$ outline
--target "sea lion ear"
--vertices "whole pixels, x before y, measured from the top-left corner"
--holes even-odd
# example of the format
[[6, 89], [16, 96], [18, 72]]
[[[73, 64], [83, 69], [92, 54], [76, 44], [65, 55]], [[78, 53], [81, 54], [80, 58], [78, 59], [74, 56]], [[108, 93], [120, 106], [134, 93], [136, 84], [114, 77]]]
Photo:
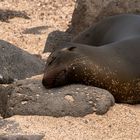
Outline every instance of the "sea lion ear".
[[73, 47], [67, 47], [62, 49], [61, 51], [72, 51], [77, 47], [71, 46]]
[[70, 51], [73, 51], [76, 47], [72, 46], [73, 47], [70, 47], [66, 50]]

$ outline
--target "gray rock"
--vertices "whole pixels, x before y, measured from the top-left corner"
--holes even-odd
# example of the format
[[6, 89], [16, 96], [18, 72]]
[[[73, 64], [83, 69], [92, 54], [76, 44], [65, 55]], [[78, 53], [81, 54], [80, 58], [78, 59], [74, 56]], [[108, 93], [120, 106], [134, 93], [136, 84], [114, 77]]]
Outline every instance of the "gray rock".
[[6, 86], [0, 85], [0, 113], [3, 117], [4, 113], [5, 112], [6, 112], [8, 98], [11, 94], [13, 89], [11, 86]]
[[59, 117], [66, 116], [73, 116], [77, 117], [80, 116], [84, 116], [91, 113], [96, 112], [96, 114], [103, 114], [107, 112], [110, 107], [110, 106], [114, 105], [114, 98], [108, 91], [101, 89], [93, 87], [81, 85], [71, 85], [60, 88], [50, 89], [49, 90], [44, 88], [41, 83], [42, 76], [37, 76], [30, 79], [22, 80], [18, 81], [14, 84], [12, 86], [13, 89], [11, 94], [8, 98], [6, 106], [5, 112], [2, 113], [3, 117], [9, 117], [15, 115], [43, 115]]
[[14, 80], [19, 79], [24, 79], [28, 77], [30, 77], [35, 75], [40, 74], [43, 72], [44, 66], [45, 65], [43, 61], [35, 56], [28, 53], [29, 52], [24, 51], [17, 47], [3, 40], [0, 40], [0, 65], [1, 63], [0, 70], [0, 84], [12, 83]]
[[68, 42], [71, 41], [72, 36], [70, 36], [72, 35], [66, 32], [64, 32], [57, 30], [58, 31], [54, 31], [49, 34], [46, 40], [45, 47], [43, 52], [45, 53], [46, 52], [52, 52], [58, 48], [61, 48], [61, 44], [64, 42]]
[[93, 24], [95, 24], [102, 19], [108, 16], [116, 15], [118, 14], [127, 13], [140, 14], [140, 1], [138, 0], [89, 0], [77, 0], [76, 2], [76, 6], [73, 15], [72, 20], [72, 24], [70, 28], [68, 30], [75, 35], [82, 31], [86, 28]]
[[41, 135], [12, 135], [10, 136], [0, 136], [0, 140], [43, 140], [41, 139], [45, 136]]

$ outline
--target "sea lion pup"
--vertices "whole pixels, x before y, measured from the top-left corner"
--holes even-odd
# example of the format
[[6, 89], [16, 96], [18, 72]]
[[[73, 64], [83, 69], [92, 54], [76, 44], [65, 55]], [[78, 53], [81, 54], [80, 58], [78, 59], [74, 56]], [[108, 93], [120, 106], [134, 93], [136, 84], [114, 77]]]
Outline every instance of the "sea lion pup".
[[90, 45], [95, 46], [100, 46], [111, 43], [119, 41], [130, 38], [140, 36], [140, 17], [139, 15], [127, 14], [122, 14], [120, 15], [112, 16], [104, 19], [99, 22], [94, 26], [93, 25], [75, 37], [72, 41], [72, 42], [77, 43]]
[[133, 38], [114, 43], [107, 44], [101, 47], [95, 47], [81, 44], [67, 43], [66, 48], [53, 52], [48, 58], [44, 75], [42, 82], [46, 88], [52, 88], [69, 84], [77, 84], [77, 83], [81, 84], [90, 85], [106, 89], [106, 90], [110, 91], [115, 98], [116, 102], [128, 103], [133, 104], [140, 103], [140, 37], [136, 38]]

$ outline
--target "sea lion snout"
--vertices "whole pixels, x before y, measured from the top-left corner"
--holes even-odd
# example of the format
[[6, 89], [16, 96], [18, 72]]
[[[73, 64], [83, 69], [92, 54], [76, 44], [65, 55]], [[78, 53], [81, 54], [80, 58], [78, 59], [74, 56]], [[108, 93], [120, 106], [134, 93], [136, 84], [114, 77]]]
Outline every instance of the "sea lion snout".
[[49, 88], [61, 86], [65, 84], [66, 82], [67, 84], [67, 78], [66, 80], [67, 75], [66, 77], [67, 72], [64, 66], [58, 66], [60, 67], [52, 68], [48, 68], [47, 71], [46, 69], [42, 80], [42, 84], [47, 88]]
[[[63, 48], [60, 50], [53, 52], [49, 57], [47, 61], [46, 66], [44, 73], [43, 79], [42, 80], [42, 84], [47, 88], [51, 88], [65, 85], [69, 83], [68, 76], [68, 69], [71, 63], [75, 57], [76, 57], [78, 56], [74, 54], [76, 53], [73, 53], [76, 48], [76, 47], [71, 45], [71, 46]], [[71, 57], [66, 57], [69, 56]]]

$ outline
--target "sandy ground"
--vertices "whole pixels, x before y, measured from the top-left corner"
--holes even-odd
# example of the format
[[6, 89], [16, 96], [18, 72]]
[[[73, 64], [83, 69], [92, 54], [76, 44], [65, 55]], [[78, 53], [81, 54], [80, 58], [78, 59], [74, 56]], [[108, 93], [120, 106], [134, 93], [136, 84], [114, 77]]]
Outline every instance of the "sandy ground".
[[16, 134], [27, 134], [29, 135], [34, 134], [38, 135], [41, 134], [45, 135], [44, 140], [139, 140], [140, 138], [140, 106], [135, 106], [135, 107], [128, 105], [119, 105], [117, 104], [109, 110], [105, 115], [101, 116], [93, 114], [85, 116], [86, 117], [76, 117], [78, 118], [70, 117], [64, 117], [60, 118], [37, 116], [15, 116], [4, 120], [6, 125], [2, 127], [0, 134], [18, 135]]
[[[43, 51], [45, 43], [47, 37], [50, 32], [58, 30], [61, 31], [65, 31], [68, 27], [70, 23], [72, 15], [74, 8], [74, 0], [21, 0], [1, 0], [0, 3], [0, 9], [3, 10], [24, 11], [28, 14], [26, 15], [31, 19], [26, 19], [21, 17], [17, 17], [10, 19], [9, 18], [9, 23], [0, 21], [0, 31], [1, 37], [0, 39], [3, 39], [15, 45], [16, 46], [21, 48], [31, 53], [39, 54]], [[30, 32], [27, 32], [28, 29], [35, 29]]]
[[[30, 116], [14, 116], [5, 120], [1, 119], [0, 122], [0, 135], [6, 135], [29, 134], [41, 134], [45, 135], [44, 140], [106, 140], [140, 140], [140, 105], [135, 106], [127, 105], [120, 104], [120, 105], [117, 104], [109, 110], [109, 112], [102, 116], [99, 116], [94, 114], [88, 115], [82, 118], [67, 117], [57, 118], [52, 117]], [[45, 42], [47, 37], [50, 32], [58, 30], [65, 31], [68, 27], [70, 23], [72, 14], [74, 7], [74, 0], [13, 0], [0, 0], [0, 10], [5, 10], [5, 9], [17, 11], [25, 11], [30, 19], [26, 19], [21, 17], [17, 17], [9, 19], [9, 22], [0, 21], [0, 29], [1, 39], [5, 40], [33, 54], [41, 54], [43, 51]]]

